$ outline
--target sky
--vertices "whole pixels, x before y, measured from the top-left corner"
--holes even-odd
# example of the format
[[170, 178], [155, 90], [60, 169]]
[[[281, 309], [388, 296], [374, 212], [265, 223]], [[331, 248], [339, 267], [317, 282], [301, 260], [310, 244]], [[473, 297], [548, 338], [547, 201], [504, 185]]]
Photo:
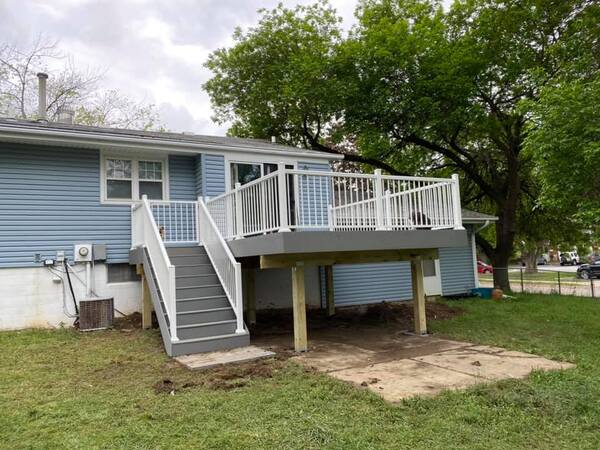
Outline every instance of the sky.
[[[217, 48], [230, 46], [233, 42], [231, 37], [236, 26], [246, 28], [255, 24], [259, 19], [258, 9], [276, 7], [278, 0], [0, 0], [0, 43], [27, 45], [41, 33], [53, 39], [58, 39], [60, 50], [71, 57], [76, 67], [82, 69], [97, 69], [106, 73], [99, 87], [105, 89], [117, 89], [130, 98], [156, 105], [163, 122], [170, 131], [217, 135], [224, 135], [228, 125], [219, 126], [211, 120], [212, 113], [208, 96], [200, 86], [211, 77], [210, 71], [202, 66], [209, 54]], [[354, 11], [356, 0], [329, 0], [343, 19], [343, 28], [349, 28], [354, 22]], [[292, 7], [298, 3], [311, 3], [311, 0], [283, 1], [286, 6]]]

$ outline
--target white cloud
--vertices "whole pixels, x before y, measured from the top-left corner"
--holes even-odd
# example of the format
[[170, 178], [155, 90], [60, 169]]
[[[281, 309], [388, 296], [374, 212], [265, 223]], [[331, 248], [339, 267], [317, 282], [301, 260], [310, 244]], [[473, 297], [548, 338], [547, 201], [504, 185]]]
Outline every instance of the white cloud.
[[[173, 131], [188, 131], [207, 134], [224, 134], [227, 128], [212, 122], [209, 98], [200, 86], [212, 75], [202, 66], [210, 52], [217, 48], [232, 44], [231, 36], [236, 26], [249, 27], [258, 21], [257, 9], [275, 7], [279, 0], [130, 0], [126, 1], [110, 0], [1, 0], [0, 5], [0, 42], [26, 43], [41, 33], [60, 40], [60, 49], [73, 57], [76, 66], [98, 68], [107, 72], [101, 86], [108, 89], [118, 89], [130, 97], [157, 105], [166, 125]], [[331, 0], [345, 23], [346, 29], [354, 22], [353, 14], [356, 0]], [[286, 6], [293, 6], [296, 2], [285, 1]], [[300, 3], [311, 3], [311, 0], [301, 0]]]

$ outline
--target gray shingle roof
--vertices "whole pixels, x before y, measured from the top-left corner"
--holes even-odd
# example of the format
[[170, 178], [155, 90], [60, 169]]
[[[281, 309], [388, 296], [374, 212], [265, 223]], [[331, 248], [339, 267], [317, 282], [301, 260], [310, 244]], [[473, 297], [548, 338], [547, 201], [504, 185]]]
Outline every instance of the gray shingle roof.
[[[327, 155], [328, 153], [281, 144], [273, 143], [268, 140], [219, 136], [212, 136], [189, 133], [162, 132], [89, 126], [54, 122], [39, 121], [4, 118], [0, 118], [0, 125], [10, 125], [33, 130], [40, 130], [86, 133], [97, 135], [128, 138], [141, 138], [149, 141], [158, 140], [192, 144], [219, 145], [227, 147], [237, 147], [241, 149], [261, 149], [280, 152], [304, 152], [308, 154]], [[332, 154], [330, 159], [337, 159], [337, 155]]]

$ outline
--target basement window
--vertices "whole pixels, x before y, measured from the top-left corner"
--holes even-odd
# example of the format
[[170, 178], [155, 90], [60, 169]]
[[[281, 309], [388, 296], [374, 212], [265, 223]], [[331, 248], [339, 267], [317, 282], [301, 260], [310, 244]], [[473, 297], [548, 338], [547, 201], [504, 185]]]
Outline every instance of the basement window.
[[141, 277], [137, 274], [135, 266], [127, 263], [115, 263], [107, 265], [107, 283], [137, 282], [141, 280]]

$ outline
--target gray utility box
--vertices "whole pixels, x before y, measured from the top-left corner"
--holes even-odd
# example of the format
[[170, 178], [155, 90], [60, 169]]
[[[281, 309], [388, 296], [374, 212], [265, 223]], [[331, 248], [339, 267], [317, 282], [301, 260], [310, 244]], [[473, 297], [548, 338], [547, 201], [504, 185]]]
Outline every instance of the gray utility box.
[[84, 299], [79, 302], [79, 329], [82, 331], [89, 331], [107, 329], [113, 327], [114, 313], [114, 298], [91, 298], [89, 299]]

